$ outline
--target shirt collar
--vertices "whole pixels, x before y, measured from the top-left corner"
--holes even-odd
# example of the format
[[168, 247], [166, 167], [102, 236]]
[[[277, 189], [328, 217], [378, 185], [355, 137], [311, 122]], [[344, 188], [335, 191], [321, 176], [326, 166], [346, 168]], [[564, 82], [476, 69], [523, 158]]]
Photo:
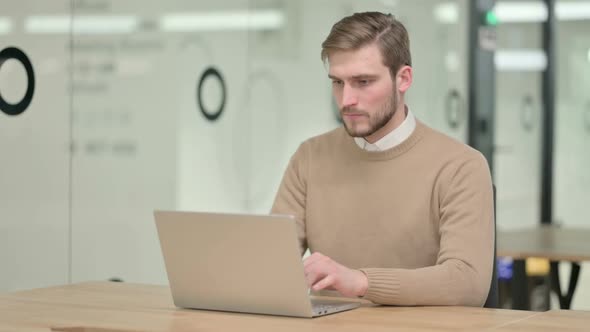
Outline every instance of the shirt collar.
[[405, 118], [401, 125], [396, 128], [375, 143], [370, 143], [366, 141], [364, 137], [354, 137], [356, 144], [362, 149], [369, 151], [382, 151], [390, 149], [400, 144], [410, 136], [414, 130], [416, 126], [416, 120], [414, 116], [411, 112], [408, 107], [406, 107], [407, 113]]

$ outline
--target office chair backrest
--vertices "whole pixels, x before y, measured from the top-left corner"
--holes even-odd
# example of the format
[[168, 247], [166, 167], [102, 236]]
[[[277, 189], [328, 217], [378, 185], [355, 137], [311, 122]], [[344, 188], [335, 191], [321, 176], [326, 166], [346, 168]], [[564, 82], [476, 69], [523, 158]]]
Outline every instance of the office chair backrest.
[[493, 194], [494, 216], [494, 245], [493, 270], [492, 279], [488, 296], [484, 305], [485, 308], [498, 308], [499, 304], [499, 294], [498, 285], [497, 270], [496, 247], [497, 242], [496, 237], [497, 232], [496, 219], [496, 188], [493, 184]]

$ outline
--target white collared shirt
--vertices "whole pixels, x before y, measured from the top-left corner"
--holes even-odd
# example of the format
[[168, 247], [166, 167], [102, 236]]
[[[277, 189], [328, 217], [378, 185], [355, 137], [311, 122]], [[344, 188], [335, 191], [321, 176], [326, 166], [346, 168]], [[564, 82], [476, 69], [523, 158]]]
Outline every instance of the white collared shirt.
[[404, 120], [401, 125], [393, 130], [375, 143], [370, 143], [366, 141], [364, 137], [354, 137], [356, 144], [362, 149], [369, 151], [384, 151], [392, 148], [400, 144], [410, 136], [414, 130], [416, 126], [416, 121], [414, 116], [407, 107], [407, 114]]

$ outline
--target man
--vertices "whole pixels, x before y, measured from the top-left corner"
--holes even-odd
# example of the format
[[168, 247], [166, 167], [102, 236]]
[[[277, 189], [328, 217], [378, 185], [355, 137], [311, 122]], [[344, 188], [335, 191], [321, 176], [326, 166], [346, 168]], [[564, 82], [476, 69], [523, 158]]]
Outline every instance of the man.
[[492, 184], [487, 162], [479, 152], [428, 127], [416, 119], [405, 104], [405, 93], [412, 84], [412, 73], [408, 34], [404, 26], [391, 15], [370, 12], [354, 14], [336, 23], [322, 46], [322, 59], [328, 64], [334, 97], [339, 107], [344, 127], [310, 139], [301, 144], [289, 163], [272, 208], [273, 213], [290, 214], [296, 217], [301, 253], [309, 248], [312, 253], [304, 262], [306, 278], [311, 290], [335, 290], [345, 296], [361, 297], [380, 304], [403, 305], [456, 305], [483, 306], [490, 287], [493, 264], [494, 233]]

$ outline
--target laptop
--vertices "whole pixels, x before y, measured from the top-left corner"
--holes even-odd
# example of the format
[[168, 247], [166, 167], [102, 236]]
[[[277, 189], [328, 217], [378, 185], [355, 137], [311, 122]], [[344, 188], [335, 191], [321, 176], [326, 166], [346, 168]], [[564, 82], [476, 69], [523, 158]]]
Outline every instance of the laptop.
[[352, 309], [360, 306], [360, 302], [310, 297], [297, 240], [295, 219], [291, 216], [281, 215], [264, 215], [163, 211], [154, 211], [155, 219], [159, 238], [174, 303], [177, 307], [186, 308], [301, 317], [315, 317]]

